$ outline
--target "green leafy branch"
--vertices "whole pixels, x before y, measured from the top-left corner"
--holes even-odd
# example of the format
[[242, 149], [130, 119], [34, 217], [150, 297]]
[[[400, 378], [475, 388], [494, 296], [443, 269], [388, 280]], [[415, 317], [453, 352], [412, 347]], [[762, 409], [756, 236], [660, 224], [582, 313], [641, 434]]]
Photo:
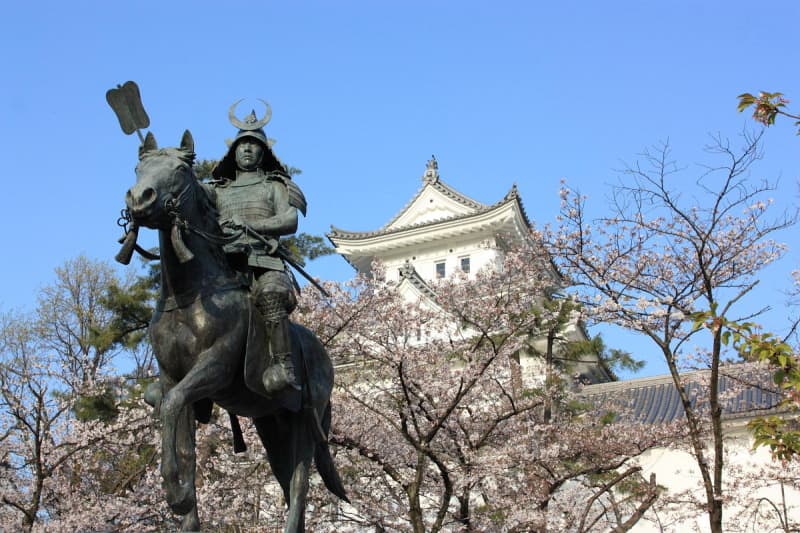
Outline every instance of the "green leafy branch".
[[777, 116], [782, 115], [796, 120], [795, 124], [798, 128], [798, 135], [800, 135], [800, 115], [796, 115], [785, 111], [786, 105], [790, 102], [779, 92], [770, 93], [761, 91], [757, 97], [749, 93], [744, 93], [739, 95], [738, 111], [741, 112], [754, 105], [753, 119], [767, 126], [773, 125]]
[[[723, 344], [736, 350], [744, 360], [766, 362], [774, 368], [772, 380], [784, 393], [780, 406], [788, 412], [797, 412], [800, 408], [800, 360], [791, 346], [782, 339], [771, 333], [761, 331], [758, 325], [752, 322], [736, 322], [716, 314], [716, 308], [693, 314], [693, 330], [705, 328], [715, 333], [721, 331], [720, 337]], [[747, 424], [754, 436], [754, 447], [768, 446], [775, 458], [785, 461], [800, 457], [800, 425], [797, 420], [774, 416], [754, 419]]]

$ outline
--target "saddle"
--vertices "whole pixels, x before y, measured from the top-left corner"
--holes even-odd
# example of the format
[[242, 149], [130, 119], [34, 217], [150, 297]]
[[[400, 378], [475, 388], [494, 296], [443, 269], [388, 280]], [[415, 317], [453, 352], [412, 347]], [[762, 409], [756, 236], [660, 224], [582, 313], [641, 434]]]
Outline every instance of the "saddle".
[[[326, 434], [322, 428], [319, 416], [311, 405], [307, 386], [308, 374], [303, 355], [302, 339], [298, 334], [296, 329], [290, 322], [290, 332], [292, 348], [291, 358], [296, 372], [296, 378], [301, 388], [300, 392], [288, 386], [275, 395], [267, 394], [264, 389], [261, 377], [268, 364], [272, 364], [270, 358], [265, 356], [267, 342], [264, 323], [257, 314], [258, 312], [251, 299], [248, 329], [247, 345], [245, 354], [244, 377], [247, 387], [258, 394], [274, 401], [282, 407], [294, 412], [304, 409], [311, 425], [316, 440], [327, 440]], [[239, 453], [246, 451], [247, 447], [243, 437], [243, 433], [237, 416], [229, 412], [234, 452]]]

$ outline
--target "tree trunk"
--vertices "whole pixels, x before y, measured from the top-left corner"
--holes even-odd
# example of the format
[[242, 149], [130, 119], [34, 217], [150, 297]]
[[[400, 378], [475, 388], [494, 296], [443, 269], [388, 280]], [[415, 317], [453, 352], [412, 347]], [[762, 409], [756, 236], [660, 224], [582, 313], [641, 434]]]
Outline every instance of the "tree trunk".
[[412, 526], [414, 533], [425, 533], [424, 518], [420, 502], [420, 491], [424, 473], [425, 463], [425, 456], [421, 453], [417, 451], [417, 459], [415, 479], [410, 483], [405, 488], [409, 504], [408, 516]]
[[470, 505], [469, 496], [469, 488], [465, 488], [463, 494], [457, 497], [459, 504], [458, 514], [456, 518], [459, 523], [463, 525], [466, 531], [471, 531]]
[[407, 488], [407, 492], [409, 503], [409, 507], [408, 514], [414, 533], [425, 533], [423, 514], [420, 503], [419, 496], [419, 486], [417, 483], [413, 483]]
[[544, 423], [547, 424], [552, 420], [552, 399], [549, 390], [553, 383], [554, 346], [556, 333], [557, 333], [555, 329], [549, 329], [547, 336], [547, 340], [545, 356], [545, 363], [546, 367], [545, 376], [545, 387], [546, 393], [544, 396], [544, 411], [543, 413]]
[[722, 428], [722, 409], [719, 397], [719, 387], [720, 375], [719, 370], [722, 347], [721, 337], [723, 328], [719, 327], [714, 332], [713, 338], [709, 401], [711, 416], [713, 447], [713, 483], [712, 487], [713, 495], [709, 503], [709, 520], [712, 533], [722, 533], [723, 506], [721, 498], [724, 455]]

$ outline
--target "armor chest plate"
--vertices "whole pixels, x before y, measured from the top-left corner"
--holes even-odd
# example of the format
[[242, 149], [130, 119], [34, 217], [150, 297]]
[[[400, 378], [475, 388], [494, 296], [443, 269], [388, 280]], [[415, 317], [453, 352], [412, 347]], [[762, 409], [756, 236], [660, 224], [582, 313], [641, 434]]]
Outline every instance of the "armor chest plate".
[[[258, 226], [260, 222], [272, 217], [276, 214], [274, 193], [276, 185], [273, 181], [265, 180], [263, 176], [243, 176], [223, 187], [216, 187], [216, 202], [219, 220], [221, 223], [236, 216], [246, 224]], [[247, 264], [252, 267], [257, 267], [270, 270], [284, 271], [285, 267], [281, 259], [267, 254], [263, 241], [251, 233], [244, 232], [233, 242], [222, 247], [226, 253], [238, 254], [243, 252], [247, 254]]]
[[259, 180], [246, 183], [233, 183], [226, 187], [217, 189], [217, 205], [220, 220], [225, 220], [237, 215], [246, 223], [252, 223], [266, 219], [275, 215], [274, 202], [271, 187], [265, 182]]

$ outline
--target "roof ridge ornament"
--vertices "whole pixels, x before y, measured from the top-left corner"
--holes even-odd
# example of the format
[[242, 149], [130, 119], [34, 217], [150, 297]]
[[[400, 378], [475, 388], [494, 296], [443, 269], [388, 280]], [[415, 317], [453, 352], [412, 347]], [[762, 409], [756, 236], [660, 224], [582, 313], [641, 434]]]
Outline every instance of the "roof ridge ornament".
[[410, 261], [411, 260], [406, 259], [403, 265], [399, 269], [399, 274], [401, 278], [411, 278], [416, 273], [415, 269]]
[[436, 159], [435, 155], [432, 155], [430, 160], [427, 161], [426, 171], [423, 175], [423, 181], [427, 183], [434, 183], [438, 182], [439, 177], [438, 166], [438, 162]]

